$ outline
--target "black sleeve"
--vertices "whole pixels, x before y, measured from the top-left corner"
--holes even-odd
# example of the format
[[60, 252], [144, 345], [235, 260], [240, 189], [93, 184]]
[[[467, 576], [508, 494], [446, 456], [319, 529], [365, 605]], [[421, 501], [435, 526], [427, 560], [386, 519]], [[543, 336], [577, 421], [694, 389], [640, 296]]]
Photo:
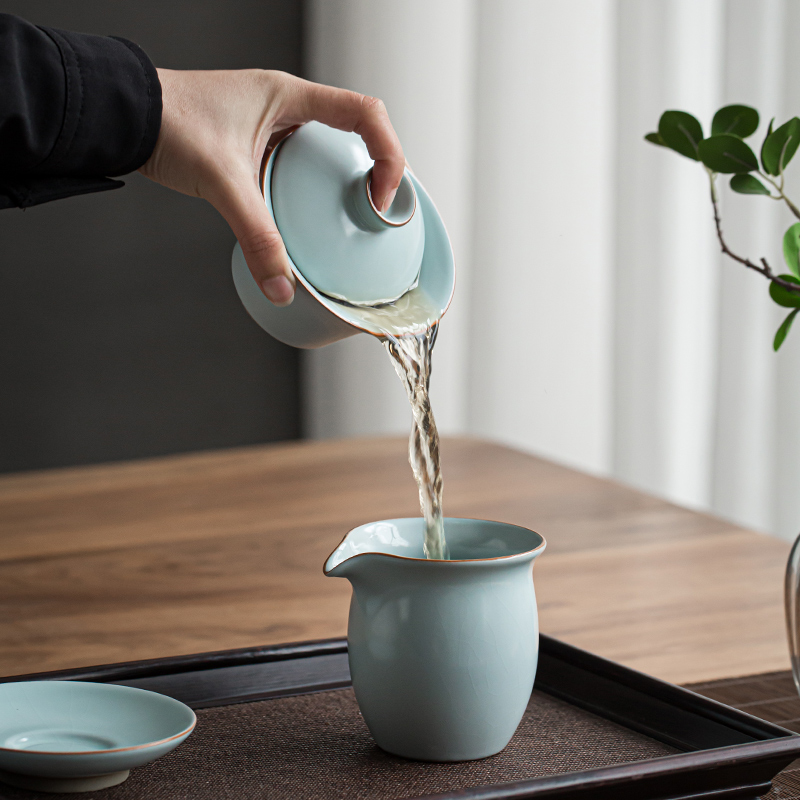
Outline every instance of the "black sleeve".
[[155, 145], [161, 124], [161, 88], [154, 65], [138, 46], [125, 40], [38, 27], [12, 15], [0, 14], [0, 208], [29, 206], [69, 196], [119, 187], [124, 184], [106, 177], [126, 174], [145, 164]]

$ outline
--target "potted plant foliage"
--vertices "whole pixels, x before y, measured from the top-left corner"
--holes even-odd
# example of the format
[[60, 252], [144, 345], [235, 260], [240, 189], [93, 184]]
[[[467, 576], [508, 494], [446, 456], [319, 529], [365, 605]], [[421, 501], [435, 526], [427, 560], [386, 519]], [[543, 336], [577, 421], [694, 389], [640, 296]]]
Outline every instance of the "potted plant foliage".
[[694, 116], [686, 112], [672, 110], [662, 113], [657, 131], [646, 135], [646, 141], [672, 150], [699, 163], [707, 172], [717, 236], [723, 253], [744, 266], [760, 273], [769, 280], [769, 294], [777, 304], [791, 309], [776, 333], [773, 345], [777, 351], [785, 339], [800, 308], [800, 222], [794, 223], [786, 232], [783, 239], [783, 251], [788, 273], [776, 274], [766, 258], [760, 257], [757, 262], [732, 252], [724, 237], [718, 202], [717, 179], [720, 174], [731, 175], [730, 188], [739, 194], [760, 195], [786, 204], [794, 216], [800, 220], [800, 210], [785, 193], [784, 171], [800, 146], [800, 118], [794, 117], [774, 130], [774, 118], [770, 123], [760, 151], [760, 160], [746, 140], [758, 129], [759, 115], [756, 109], [742, 105], [731, 105], [719, 109], [713, 117], [710, 136], [704, 138], [702, 126]]
[[[730, 175], [729, 185], [734, 192], [765, 197], [785, 204], [796, 218], [800, 221], [800, 210], [786, 194], [784, 172], [800, 146], [800, 118], [795, 117], [774, 129], [774, 118], [770, 123], [760, 149], [759, 158], [745, 140], [754, 134], [759, 124], [759, 115], [756, 109], [743, 105], [730, 105], [717, 110], [712, 121], [710, 135], [705, 138], [700, 122], [692, 115], [683, 111], [671, 110], [664, 112], [659, 120], [658, 131], [645, 135], [647, 141], [672, 150], [699, 163], [708, 175], [715, 230], [723, 253], [740, 264], [763, 275], [769, 282], [769, 293], [774, 302], [790, 310], [775, 334], [773, 348], [777, 351], [785, 340], [800, 309], [800, 222], [796, 222], [788, 228], [783, 237], [783, 256], [788, 272], [776, 272], [764, 256], [755, 261], [731, 251], [724, 237], [719, 207], [717, 180], [720, 175]], [[799, 535], [790, 553], [785, 580], [785, 601], [787, 633], [795, 685], [800, 693], [800, 539]]]

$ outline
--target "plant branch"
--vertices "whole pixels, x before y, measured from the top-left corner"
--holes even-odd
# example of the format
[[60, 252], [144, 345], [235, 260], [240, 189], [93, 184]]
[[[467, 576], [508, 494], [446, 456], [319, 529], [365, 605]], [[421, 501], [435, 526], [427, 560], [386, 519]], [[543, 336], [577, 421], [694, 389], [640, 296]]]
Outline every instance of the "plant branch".
[[781, 173], [781, 179], [779, 184], [766, 174], [758, 170], [758, 174], [771, 185], [778, 193], [779, 197], [774, 199], [782, 199], [796, 218], [800, 219], [800, 210], [786, 195], [783, 190], [784, 183], [782, 171]]
[[713, 173], [709, 170], [709, 176], [711, 187], [711, 198], [714, 214], [714, 218], [717, 235], [723, 253], [744, 266], [761, 274], [769, 280], [796, 294], [800, 294], [800, 285], [785, 280], [775, 274], [765, 258], [760, 259], [760, 264], [755, 263], [749, 259], [738, 255], [729, 248], [724, 238]]

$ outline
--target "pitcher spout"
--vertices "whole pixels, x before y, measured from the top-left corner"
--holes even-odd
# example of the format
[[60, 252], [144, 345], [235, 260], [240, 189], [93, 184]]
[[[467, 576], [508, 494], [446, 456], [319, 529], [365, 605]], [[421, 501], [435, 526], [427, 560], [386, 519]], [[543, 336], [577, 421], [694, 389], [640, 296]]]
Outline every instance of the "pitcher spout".
[[351, 563], [354, 557], [350, 555], [342, 555], [338, 553], [339, 547], [326, 561], [323, 569], [324, 573], [327, 577], [347, 578], [351, 577], [353, 564]]
[[422, 527], [422, 519], [399, 519], [382, 521], [360, 526], [350, 531], [326, 561], [324, 567], [324, 575], [332, 577], [351, 577], [355, 570], [359, 570], [363, 560], [355, 557], [368, 553], [388, 555], [406, 558], [424, 558], [421, 535]]

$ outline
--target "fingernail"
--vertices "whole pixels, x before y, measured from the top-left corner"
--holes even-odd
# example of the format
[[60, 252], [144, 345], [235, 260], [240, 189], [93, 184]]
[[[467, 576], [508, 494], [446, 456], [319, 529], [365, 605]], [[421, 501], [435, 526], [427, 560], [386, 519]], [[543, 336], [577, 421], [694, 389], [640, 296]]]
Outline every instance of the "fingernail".
[[384, 202], [382, 209], [382, 214], [389, 210], [398, 190], [394, 188], [387, 196]]
[[285, 276], [281, 275], [262, 281], [261, 286], [262, 290], [268, 299], [274, 304], [279, 307], [288, 306], [292, 301], [294, 297], [294, 290], [289, 280]]

